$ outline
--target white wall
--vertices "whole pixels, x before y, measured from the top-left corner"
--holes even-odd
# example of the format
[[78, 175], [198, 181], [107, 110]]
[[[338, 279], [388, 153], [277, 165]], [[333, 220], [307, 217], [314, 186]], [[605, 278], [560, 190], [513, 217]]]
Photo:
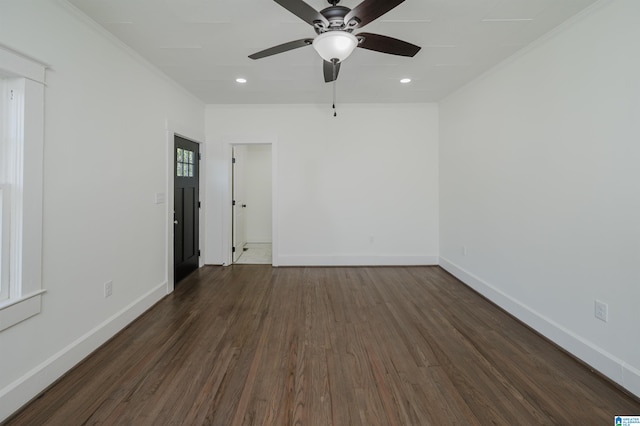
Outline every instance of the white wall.
[[[631, 391], [640, 396], [640, 318], [637, 311], [640, 298], [640, 116], [640, 3], [636, 0], [603, 1], [534, 46], [443, 101], [440, 110], [440, 172], [441, 265], [521, 319]], [[608, 303], [610, 320], [606, 323], [594, 318], [594, 299]]]
[[245, 174], [245, 191], [247, 208], [245, 210], [245, 229], [247, 242], [252, 243], [272, 243], [272, 198], [272, 168], [271, 145], [267, 144], [260, 145], [246, 145], [247, 150], [245, 159], [246, 163], [243, 169]]
[[431, 104], [399, 105], [338, 105], [338, 117], [332, 117], [331, 105], [207, 106], [205, 119], [208, 150], [215, 153], [208, 166], [216, 175], [208, 189], [207, 197], [210, 225], [207, 230], [207, 263], [221, 263], [223, 259], [223, 208], [230, 203], [224, 199], [224, 182], [228, 180], [228, 162], [225, 158], [229, 142], [273, 141], [277, 171], [273, 186], [278, 201], [275, 213], [279, 235], [274, 237], [274, 255], [276, 264], [284, 265], [353, 264], [430, 264], [438, 262], [438, 106]]
[[[0, 43], [50, 65], [45, 92], [43, 286], [47, 291], [43, 299], [42, 313], [0, 333], [0, 421], [23, 404], [166, 293], [167, 289], [167, 242], [168, 205], [155, 203], [155, 193], [167, 193], [167, 125], [195, 139], [204, 139], [203, 105], [74, 12], [65, 3], [46, 0], [7, 0], [0, 3]], [[113, 279], [113, 297], [103, 298], [103, 284]]]

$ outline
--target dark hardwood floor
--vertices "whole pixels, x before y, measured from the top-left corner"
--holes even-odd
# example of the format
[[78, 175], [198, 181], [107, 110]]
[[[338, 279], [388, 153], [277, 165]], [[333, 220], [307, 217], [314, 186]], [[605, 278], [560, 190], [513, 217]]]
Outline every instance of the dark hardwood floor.
[[615, 414], [640, 414], [640, 401], [633, 399], [437, 267], [276, 268], [266, 265], [237, 265], [229, 267], [205, 267], [192, 274], [172, 293], [53, 385], [49, 390], [8, 421], [6, 425], [201, 425], [286, 425], [293, 424], [318, 425], [610, 425]]

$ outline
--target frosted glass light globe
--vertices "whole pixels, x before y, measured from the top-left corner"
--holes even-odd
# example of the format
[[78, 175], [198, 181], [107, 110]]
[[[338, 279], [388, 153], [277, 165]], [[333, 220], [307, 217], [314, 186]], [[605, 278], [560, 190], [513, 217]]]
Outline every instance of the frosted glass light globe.
[[318, 53], [325, 61], [332, 62], [332, 60], [337, 59], [339, 63], [348, 57], [358, 45], [358, 40], [353, 34], [339, 30], [332, 31], [328, 31], [317, 36], [313, 41], [313, 46]]

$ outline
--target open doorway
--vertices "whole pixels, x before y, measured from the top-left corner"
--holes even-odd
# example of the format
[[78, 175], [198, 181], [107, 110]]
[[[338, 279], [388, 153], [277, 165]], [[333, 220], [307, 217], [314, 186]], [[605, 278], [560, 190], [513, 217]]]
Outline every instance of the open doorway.
[[232, 171], [231, 175], [232, 183], [232, 262], [238, 264], [273, 264], [272, 211], [272, 144], [240, 144], [232, 146]]

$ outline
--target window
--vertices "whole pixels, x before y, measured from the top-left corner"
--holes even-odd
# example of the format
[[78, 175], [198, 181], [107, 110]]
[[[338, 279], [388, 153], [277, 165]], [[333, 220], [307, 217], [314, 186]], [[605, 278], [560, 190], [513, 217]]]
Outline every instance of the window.
[[176, 161], [177, 167], [176, 173], [177, 177], [194, 177], [194, 151], [189, 150], [181, 148], [177, 148], [176, 157], [177, 157]]
[[[0, 303], [8, 298], [9, 294], [8, 288], [9, 284], [9, 275], [8, 271], [9, 267], [8, 261], [9, 255], [9, 237], [10, 229], [8, 228], [9, 222], [9, 193], [8, 188], [2, 183], [6, 181], [5, 174], [5, 165], [7, 154], [4, 149], [5, 145], [5, 116], [6, 114], [4, 102], [0, 102]], [[0, 74], [0, 95], [3, 99], [6, 97], [4, 80]]]
[[0, 256], [0, 331], [10, 327], [40, 312], [42, 289], [42, 201], [43, 177], [44, 87], [45, 66], [14, 51], [0, 46]]

